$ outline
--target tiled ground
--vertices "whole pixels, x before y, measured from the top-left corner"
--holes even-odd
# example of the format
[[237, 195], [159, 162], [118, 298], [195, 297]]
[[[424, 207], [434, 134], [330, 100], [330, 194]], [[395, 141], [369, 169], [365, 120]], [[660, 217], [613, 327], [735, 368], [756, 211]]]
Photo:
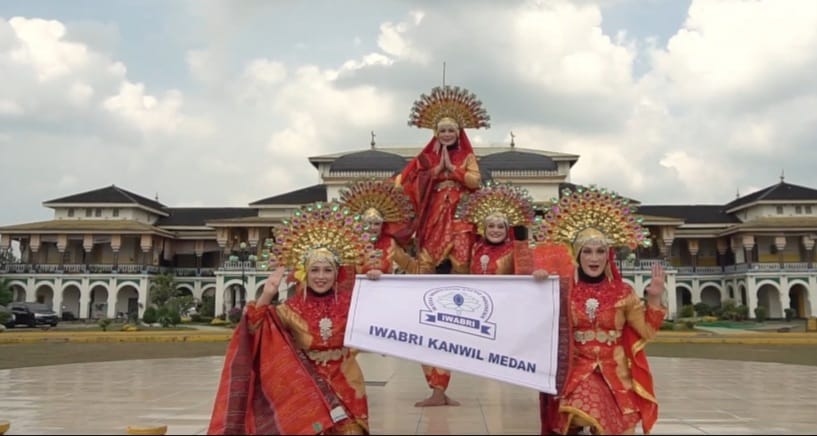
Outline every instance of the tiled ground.
[[[130, 424], [163, 423], [169, 426], [168, 434], [205, 434], [223, 358], [203, 358], [108, 362], [6, 370], [0, 370], [0, 420], [12, 421], [9, 434], [122, 434]], [[666, 358], [651, 358], [661, 410], [654, 434], [813, 434], [817, 429], [817, 368], [776, 364]], [[539, 434], [536, 392], [455, 372], [450, 391], [451, 396], [463, 402], [461, 407], [417, 409], [412, 404], [428, 394], [418, 364], [364, 353], [361, 358], [369, 386], [371, 429], [374, 434]]]

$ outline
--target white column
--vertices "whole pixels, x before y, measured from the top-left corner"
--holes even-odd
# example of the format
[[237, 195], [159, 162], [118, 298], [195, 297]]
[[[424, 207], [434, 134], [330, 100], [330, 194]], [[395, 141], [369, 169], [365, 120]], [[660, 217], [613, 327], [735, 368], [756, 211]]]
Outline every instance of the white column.
[[112, 277], [109, 281], [108, 288], [106, 318], [115, 318], [116, 314], [116, 306], [117, 296], [118, 292], [116, 288], [116, 279]]
[[749, 313], [749, 318], [755, 318], [754, 310], [758, 307], [757, 292], [757, 288], [755, 278], [752, 276], [747, 276], [746, 287], [747, 296]]
[[141, 320], [145, 310], [149, 304], [148, 295], [149, 293], [150, 281], [148, 277], [141, 277], [140, 282], [138, 300], [139, 305], [138, 310], [138, 316]]
[[25, 290], [26, 295], [25, 300], [27, 302], [32, 302], [36, 301], [36, 279], [33, 277], [28, 277], [27, 284]]
[[785, 318], [785, 313], [786, 309], [790, 308], [790, 303], [788, 276], [781, 276], [779, 296], [781, 311], [780, 316]]
[[807, 288], [808, 302], [810, 307], [810, 311], [807, 315], [811, 317], [817, 316], [817, 277], [812, 274], [808, 280], [808, 290]]
[[62, 312], [63, 288], [62, 277], [58, 277], [55, 281], [54, 287], [53, 304], [52, 310], [54, 310], [61, 318]]
[[667, 274], [666, 283], [668, 318], [672, 319], [676, 319], [679, 310], [677, 301], [676, 280], [676, 274]]
[[89, 312], [90, 294], [91, 290], [90, 281], [88, 278], [84, 278], [82, 285], [80, 288], [80, 295], [79, 302], [80, 310], [78, 316], [81, 319], [88, 319], [90, 316]]
[[216, 274], [215, 298], [215, 302], [214, 315], [218, 316], [224, 313], [224, 290], [225, 292], [224, 283], [224, 276], [220, 274]]
[[691, 301], [692, 305], [702, 302], [701, 293], [700, 279], [694, 277], [692, 280]]

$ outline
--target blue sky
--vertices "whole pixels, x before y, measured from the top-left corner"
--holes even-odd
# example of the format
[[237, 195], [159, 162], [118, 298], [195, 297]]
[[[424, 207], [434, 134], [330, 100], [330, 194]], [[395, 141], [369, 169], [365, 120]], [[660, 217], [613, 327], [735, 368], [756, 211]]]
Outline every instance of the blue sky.
[[782, 169], [791, 183], [817, 187], [813, 174], [817, 89], [817, 29], [817, 1], [737, 0], [418, 1], [275, 1], [250, 0], [16, 1], [0, 2], [0, 76], [13, 85], [0, 87], [0, 170], [15, 186], [1, 195], [0, 226], [49, 219], [51, 211], [41, 206], [42, 201], [114, 184], [173, 206], [244, 206], [253, 201], [316, 183], [319, 179], [306, 157], [368, 148], [370, 130], [377, 131], [378, 147], [424, 145], [430, 133], [405, 126], [413, 99], [440, 83], [442, 63], [446, 61], [448, 83], [463, 86], [479, 95], [492, 118], [492, 128], [468, 133], [477, 145], [508, 144], [511, 129], [520, 147], [579, 154], [572, 181], [603, 185], [649, 204], [720, 203], [776, 182]]

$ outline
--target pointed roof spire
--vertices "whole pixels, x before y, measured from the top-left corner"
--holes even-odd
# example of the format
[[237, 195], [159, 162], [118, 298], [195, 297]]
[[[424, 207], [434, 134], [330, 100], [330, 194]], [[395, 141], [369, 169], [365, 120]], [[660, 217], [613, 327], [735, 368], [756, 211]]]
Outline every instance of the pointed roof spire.
[[780, 183], [784, 183], [784, 169], [781, 169], [780, 182]]
[[510, 132], [511, 141], [510, 143], [510, 147], [513, 148], [515, 147], [515, 135], [511, 130]]
[[370, 132], [371, 136], [371, 140], [370, 145], [371, 145], [371, 149], [375, 149], [376, 142], [375, 141], [375, 133], [373, 130]]

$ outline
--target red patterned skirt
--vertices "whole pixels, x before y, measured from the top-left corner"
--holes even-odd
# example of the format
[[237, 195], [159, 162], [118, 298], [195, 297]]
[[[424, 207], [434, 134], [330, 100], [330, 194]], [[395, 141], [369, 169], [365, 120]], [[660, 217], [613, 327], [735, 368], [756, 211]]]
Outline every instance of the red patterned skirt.
[[559, 408], [560, 416], [560, 427], [564, 432], [570, 427], [576, 427], [591, 426], [596, 434], [621, 434], [630, 429], [634, 428], [640, 419], [640, 414], [635, 410], [625, 413], [620, 409], [610, 388], [605, 381], [600, 372], [594, 371], [581, 382], [574, 391], [562, 398]]

